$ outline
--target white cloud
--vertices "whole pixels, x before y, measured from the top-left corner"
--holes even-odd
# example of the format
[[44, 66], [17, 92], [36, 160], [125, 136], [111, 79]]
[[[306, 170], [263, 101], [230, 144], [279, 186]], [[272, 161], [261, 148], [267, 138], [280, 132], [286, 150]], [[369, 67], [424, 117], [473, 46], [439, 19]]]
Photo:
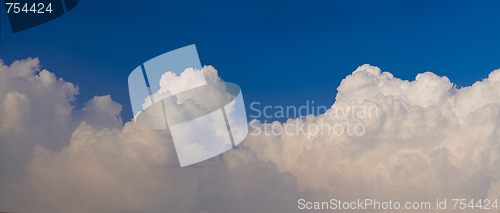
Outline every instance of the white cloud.
[[[469, 87], [458, 89], [446, 78], [428, 72], [418, 75], [414, 81], [404, 81], [376, 67], [364, 65], [345, 78], [339, 87], [334, 106], [377, 106], [380, 110], [378, 117], [357, 118], [343, 117], [327, 122], [360, 121], [366, 125], [366, 132], [363, 136], [333, 135], [316, 135], [309, 138], [305, 135], [271, 135], [249, 136], [238, 148], [198, 166], [179, 168], [169, 133], [157, 130], [145, 130], [128, 121], [123, 127], [118, 113], [122, 108], [108, 96], [97, 97], [87, 103], [85, 110], [74, 109], [72, 103], [79, 89], [46, 71], [39, 72], [38, 59], [29, 59], [0, 67], [0, 171], [0, 211], [42, 212], [295, 212], [298, 198], [322, 200], [333, 198], [344, 199], [371, 198], [407, 201], [434, 201], [438, 198], [499, 198], [500, 164], [500, 70], [493, 71], [489, 77]], [[322, 116], [287, 121], [308, 124], [320, 122]], [[15, 170], [15, 175], [3, 175]], [[264, 126], [253, 120], [255, 126]]]
[[56, 78], [54, 74], [46, 70], [40, 70], [39, 61], [36, 57], [13, 62], [9, 67], [0, 62], [0, 168], [3, 172], [0, 176], [0, 192], [7, 183], [16, 179], [23, 173], [22, 169], [31, 159], [34, 145], [40, 145], [56, 151], [68, 145], [72, 132], [80, 122], [85, 121], [98, 126], [117, 127], [122, 126], [120, 119], [111, 115], [120, 113], [121, 106], [111, 100], [109, 96], [97, 97], [87, 103], [87, 111], [75, 109], [73, 103], [78, 92], [78, 88], [71, 83], [67, 82], [60, 78]]
[[[458, 89], [445, 77], [439, 77], [431, 73], [419, 74], [414, 81], [403, 81], [386, 72], [381, 72], [379, 68], [364, 64], [344, 80], [339, 87], [334, 106], [357, 104], [368, 106], [375, 104], [380, 110], [380, 116], [369, 118], [363, 121], [367, 126], [367, 133], [363, 136], [318, 136], [309, 141], [306, 137], [261, 136], [249, 139], [245, 144], [255, 151], [261, 160], [274, 162], [280, 171], [293, 174], [297, 179], [297, 183], [301, 189], [327, 190], [329, 196], [354, 199], [360, 196], [372, 196], [388, 199], [415, 200], [422, 199], [433, 200], [437, 198], [456, 197], [465, 197], [484, 198], [490, 182], [498, 180], [500, 174], [499, 161], [499, 140], [500, 108], [498, 94], [500, 94], [496, 76], [499, 70], [492, 72], [489, 78], [477, 83], [471, 87]], [[307, 119], [304, 123], [316, 122], [318, 119]], [[483, 94], [484, 89], [489, 91]]]

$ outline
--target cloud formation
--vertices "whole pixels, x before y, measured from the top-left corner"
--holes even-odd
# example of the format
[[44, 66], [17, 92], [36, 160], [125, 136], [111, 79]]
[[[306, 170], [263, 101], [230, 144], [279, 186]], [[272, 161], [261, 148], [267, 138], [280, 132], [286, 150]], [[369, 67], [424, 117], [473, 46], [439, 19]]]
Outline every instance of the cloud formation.
[[[78, 93], [78, 87], [55, 76], [54, 74], [46, 70], [41, 70], [38, 58], [30, 58], [13, 62], [9, 67], [0, 62], [0, 168], [3, 172], [0, 176], [0, 192], [7, 183], [16, 179], [23, 171], [18, 169], [23, 167], [31, 160], [34, 145], [41, 145], [50, 149], [58, 151], [63, 147], [67, 145], [73, 131], [80, 122], [85, 121], [98, 126], [118, 127], [123, 126], [118, 116], [122, 107], [113, 102], [109, 96], [97, 97], [87, 103], [87, 110], [76, 110], [73, 104]], [[99, 120], [93, 119], [98, 116]]]
[[[366, 125], [366, 133], [360, 136], [354, 135], [254, 135], [250, 134], [239, 147], [198, 166], [179, 168], [172, 142], [168, 131], [143, 129], [130, 122], [122, 124], [119, 114], [122, 107], [108, 96], [95, 97], [86, 104], [85, 109], [75, 109], [73, 102], [78, 92], [78, 88], [45, 70], [40, 71], [39, 59], [28, 59], [0, 66], [0, 211], [40, 212], [298, 212], [296, 201], [300, 198], [312, 201], [327, 201], [332, 198], [350, 200], [369, 198], [404, 201], [434, 201], [438, 198], [500, 198], [500, 140], [500, 70], [493, 71], [488, 78], [464, 88], [458, 88], [446, 78], [428, 72], [420, 74], [412, 81], [401, 80], [388, 73], [369, 65], [360, 66], [342, 81], [333, 106], [378, 106], [379, 116], [362, 118], [342, 117], [328, 122], [355, 120]], [[320, 122], [324, 115], [290, 120], [286, 123], [310, 124]], [[250, 132], [267, 125], [252, 120], [254, 128]], [[276, 121], [273, 125], [287, 125]]]

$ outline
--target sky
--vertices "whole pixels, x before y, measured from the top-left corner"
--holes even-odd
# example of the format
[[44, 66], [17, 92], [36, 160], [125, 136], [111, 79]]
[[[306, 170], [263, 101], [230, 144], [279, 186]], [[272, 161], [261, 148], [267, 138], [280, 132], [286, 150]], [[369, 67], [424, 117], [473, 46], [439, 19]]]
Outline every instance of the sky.
[[[0, 68], [0, 212], [195, 212], [199, 213], [232, 212], [304, 212], [297, 201], [329, 201], [333, 199], [348, 201], [370, 198], [382, 201], [415, 202], [448, 199], [448, 212], [453, 212], [451, 199], [489, 199], [493, 202], [500, 200], [500, 61], [496, 58], [498, 47], [498, 2], [467, 3], [450, 1], [314, 1], [195, 2], [191, 1], [122, 1], [82, 0], [71, 12], [43, 25], [14, 34], [10, 32], [5, 14], [1, 13]], [[236, 147], [206, 161], [181, 168], [173, 131], [147, 129], [132, 120], [128, 90], [128, 75], [140, 64], [158, 55], [195, 43], [204, 68], [183, 72], [201, 72], [217, 85], [222, 80], [239, 84], [247, 105], [258, 100], [263, 105], [304, 105], [308, 100], [331, 107], [327, 112], [303, 118], [274, 121], [248, 120], [248, 136]], [[340, 112], [367, 109], [377, 109], [376, 115]], [[188, 75], [174, 77], [179, 85], [191, 79]], [[499, 211], [495, 209], [483, 211], [476, 208], [460, 211], [482, 213]], [[175, 84], [160, 84], [160, 91], [171, 89]], [[187, 129], [184, 133], [196, 136], [199, 129]], [[412, 212], [441, 212], [435, 208]], [[168, 74], [163, 80], [170, 82]]]
[[486, 78], [490, 71], [500, 67], [500, 62], [495, 56], [500, 44], [497, 40], [500, 30], [496, 13], [500, 3], [493, 1], [472, 2], [442, 1], [414, 1], [408, 0], [376, 1], [316, 1], [312, 3], [304, 1], [251, 1], [245, 2], [223, 1], [198, 2], [192, 1], [103, 1], [81, 0], [77, 7], [65, 15], [50, 22], [28, 30], [13, 34], [6, 19], [6, 14], [2, 12], [0, 57], [8, 64], [15, 60], [39, 56], [44, 68], [51, 70], [66, 80], [79, 86], [81, 100], [87, 100], [96, 95], [110, 95], [124, 107], [122, 117], [128, 121], [132, 116], [128, 96], [127, 79], [130, 72], [141, 63], [163, 53], [195, 43], [203, 65], [213, 65], [224, 79], [240, 85], [247, 104], [256, 101], [266, 105], [304, 105], [308, 99], [318, 105], [331, 106], [336, 89], [342, 79], [362, 64], [371, 64], [390, 71], [402, 79], [411, 80], [419, 73], [430, 71], [442, 76], [447, 76], [459, 87], [471, 85], [475, 80]]

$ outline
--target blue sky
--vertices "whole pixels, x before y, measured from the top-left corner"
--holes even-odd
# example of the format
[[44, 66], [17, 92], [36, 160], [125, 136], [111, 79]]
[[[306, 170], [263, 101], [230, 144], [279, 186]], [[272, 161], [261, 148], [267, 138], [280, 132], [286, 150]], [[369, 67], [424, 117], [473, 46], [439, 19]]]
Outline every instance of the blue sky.
[[244, 3], [229, 1], [112, 1], [82, 0], [72, 11], [46, 24], [14, 34], [10, 31], [5, 12], [1, 14], [1, 38], [0, 57], [7, 63], [28, 57], [39, 57], [43, 66], [66, 80], [79, 85], [81, 94], [78, 99], [80, 106], [93, 96], [110, 94], [117, 101], [123, 105], [123, 116], [128, 121], [131, 117], [127, 80], [129, 73], [141, 63], [163, 53], [191, 44], [196, 44], [202, 64], [213, 65], [225, 81], [234, 82], [241, 86], [247, 104], [257, 100], [264, 105], [303, 105], [308, 100], [314, 100], [317, 105], [333, 105], [337, 87], [342, 79], [362, 64], [369, 63], [404, 79], [411, 80], [419, 73], [428, 71], [447, 76], [461, 88], [485, 77], [494, 69], [500, 68], [500, 59], [498, 55], [500, 48], [500, 18], [498, 14], [499, 2], [490, 1], [476, 2], [394, 0], [390, 1], [248, 1]]

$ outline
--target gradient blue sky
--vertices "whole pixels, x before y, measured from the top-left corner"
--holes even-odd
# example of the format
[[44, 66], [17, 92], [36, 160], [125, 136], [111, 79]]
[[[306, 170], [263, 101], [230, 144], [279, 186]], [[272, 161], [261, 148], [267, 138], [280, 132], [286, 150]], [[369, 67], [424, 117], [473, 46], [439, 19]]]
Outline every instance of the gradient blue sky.
[[270, 105], [303, 105], [308, 100], [314, 100], [317, 105], [333, 105], [337, 87], [343, 78], [359, 66], [368, 62], [403, 79], [412, 80], [419, 73], [428, 71], [447, 76], [460, 87], [469, 85], [486, 77], [491, 71], [500, 67], [500, 18], [498, 14], [500, 2], [490, 1], [474, 2], [407, 0], [379, 1], [267, 1], [256, 0], [243, 3], [232, 1], [176, 1], [82, 0], [72, 11], [46, 24], [14, 34], [10, 31], [5, 12], [1, 13], [1, 39], [0, 56], [8, 65], [14, 60], [30, 57], [39, 57], [43, 66], [66, 80], [79, 85], [81, 94], [78, 99], [79, 106], [95, 95], [111, 94], [113, 99], [122, 104], [124, 120], [129, 120], [132, 115], [130, 108], [127, 83], [128, 74], [141, 63], [168, 51], [192, 44], [196, 44], [203, 65], [213, 65], [225, 81], [234, 82], [241, 86], [247, 104], [255, 100]]

